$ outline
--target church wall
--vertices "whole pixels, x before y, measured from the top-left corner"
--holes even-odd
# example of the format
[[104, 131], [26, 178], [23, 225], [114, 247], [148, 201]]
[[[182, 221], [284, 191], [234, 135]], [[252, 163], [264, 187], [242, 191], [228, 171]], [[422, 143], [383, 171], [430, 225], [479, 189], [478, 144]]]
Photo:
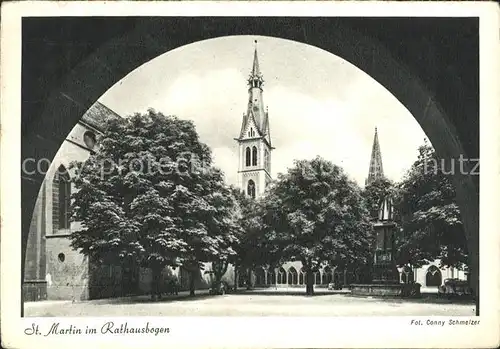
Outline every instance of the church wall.
[[[439, 266], [440, 260], [436, 260], [431, 263], [425, 265], [419, 268], [413, 268], [414, 278], [415, 282], [421, 284], [421, 292], [437, 292], [438, 288], [437, 286], [431, 286], [427, 285], [426, 275], [430, 267], [433, 266], [439, 269], [439, 272], [441, 276], [441, 285], [444, 280], [450, 278], [454, 278], [462, 280], [467, 280], [467, 275], [465, 271], [454, 268], [440, 268]], [[399, 268], [400, 274], [402, 278], [402, 268]]]
[[[47, 299], [47, 285], [45, 280], [46, 268], [45, 239], [43, 210], [44, 198], [40, 195], [36, 202], [30, 227], [26, 250], [25, 267], [23, 286], [23, 299], [26, 301], [37, 301]], [[44, 189], [42, 185], [42, 191]]]
[[47, 298], [51, 300], [84, 300], [89, 298], [88, 282], [89, 270], [89, 266], [88, 259], [77, 251], [73, 250], [70, 246], [70, 240], [66, 237], [47, 237]]
[[[68, 300], [73, 299], [80, 300], [89, 298], [88, 281], [88, 274], [89, 266], [86, 258], [78, 252], [73, 250], [70, 246], [69, 233], [81, 227], [80, 223], [72, 222], [69, 229], [58, 229], [58, 223], [54, 219], [54, 208], [58, 203], [58, 197], [53, 186], [54, 176], [60, 165], [64, 165], [71, 177], [75, 175], [75, 171], [70, 169], [70, 163], [74, 161], [83, 161], [87, 159], [90, 151], [86, 148], [83, 138], [84, 133], [90, 129], [82, 124], [77, 124], [64, 142], [51, 163], [46, 174], [44, 182], [35, 207], [29, 236], [26, 256], [25, 281], [23, 285], [26, 300], [31, 301], [45, 299], [63, 299]], [[27, 170], [32, 171], [36, 169], [36, 164], [27, 164]], [[40, 163], [40, 170], [45, 170], [50, 162]], [[59, 259], [60, 254], [64, 255], [64, 262]], [[72, 192], [76, 189], [72, 185]]]

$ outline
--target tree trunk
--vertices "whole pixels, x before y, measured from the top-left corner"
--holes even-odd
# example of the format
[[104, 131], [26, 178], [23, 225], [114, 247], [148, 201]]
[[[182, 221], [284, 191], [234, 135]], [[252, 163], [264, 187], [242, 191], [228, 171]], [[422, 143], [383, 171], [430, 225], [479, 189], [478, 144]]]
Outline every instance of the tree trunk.
[[238, 267], [236, 263], [235, 262], [234, 269], [234, 290], [236, 291], [238, 287]]
[[152, 272], [151, 289], [151, 294], [154, 299], [157, 296], [161, 296], [161, 287], [160, 283], [161, 275], [162, 268], [158, 266], [155, 266], [151, 268]]
[[195, 296], [195, 270], [191, 270], [193, 271], [190, 271], [190, 296]]
[[306, 274], [306, 294], [307, 296], [311, 296], [314, 295], [314, 275], [312, 270], [308, 268], [307, 267]]

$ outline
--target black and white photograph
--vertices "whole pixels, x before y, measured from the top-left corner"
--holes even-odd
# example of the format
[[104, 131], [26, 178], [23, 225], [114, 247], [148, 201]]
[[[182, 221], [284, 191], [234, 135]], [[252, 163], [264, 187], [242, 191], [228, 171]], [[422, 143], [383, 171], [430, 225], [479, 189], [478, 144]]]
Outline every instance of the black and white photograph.
[[[241, 9], [229, 3], [188, 5], [135, 2], [88, 4], [67, 3], [62, 7], [47, 2], [39, 14], [12, 3], [2, 7], [2, 219], [2, 335], [5, 348], [67, 343], [110, 345], [115, 339], [126, 345], [218, 347], [426, 347], [495, 347], [499, 343], [497, 198], [499, 165], [498, 126], [498, 36], [482, 34], [498, 31], [498, 8], [491, 3], [468, 5], [457, 3], [422, 4], [403, 2], [391, 14], [389, 4], [358, 4], [350, 11], [346, 4], [243, 3]], [[7, 37], [6, 28], [14, 28], [19, 35]], [[7, 325], [7, 309], [17, 319]]]

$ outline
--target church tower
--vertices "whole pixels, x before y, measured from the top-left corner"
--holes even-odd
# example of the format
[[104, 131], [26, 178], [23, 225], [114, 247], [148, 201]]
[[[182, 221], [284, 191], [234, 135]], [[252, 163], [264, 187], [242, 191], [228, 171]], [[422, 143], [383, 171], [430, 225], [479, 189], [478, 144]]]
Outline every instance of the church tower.
[[384, 176], [381, 152], [378, 137], [377, 128], [375, 128], [375, 132], [372, 150], [369, 170], [368, 177], [365, 182], [365, 185], [368, 185], [377, 179], [385, 177]]
[[263, 85], [264, 81], [260, 70], [257, 52], [257, 46], [255, 46], [252, 69], [247, 81], [248, 87], [248, 104], [246, 113], [243, 114], [241, 130], [238, 138], [235, 138], [238, 144], [239, 163], [238, 168], [238, 187], [244, 191], [247, 195], [253, 198], [260, 197], [271, 180], [271, 152], [274, 148], [271, 146], [271, 142], [268, 112], [264, 105], [263, 96]]

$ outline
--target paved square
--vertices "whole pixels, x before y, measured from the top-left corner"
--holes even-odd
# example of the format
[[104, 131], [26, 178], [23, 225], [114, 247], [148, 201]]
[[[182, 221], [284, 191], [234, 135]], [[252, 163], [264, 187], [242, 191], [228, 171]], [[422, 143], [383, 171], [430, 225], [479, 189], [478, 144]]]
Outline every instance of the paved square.
[[76, 302], [66, 301], [46, 301], [25, 303], [25, 316], [157, 316], [409, 316], [475, 316], [475, 304], [453, 303], [446, 300], [425, 297], [417, 300], [386, 299], [374, 298], [359, 298], [344, 294], [317, 295], [312, 297], [307, 297], [303, 295], [263, 294], [242, 293], [217, 296], [201, 294], [192, 298], [183, 295], [177, 298], [153, 302], [147, 297], [124, 298]]

